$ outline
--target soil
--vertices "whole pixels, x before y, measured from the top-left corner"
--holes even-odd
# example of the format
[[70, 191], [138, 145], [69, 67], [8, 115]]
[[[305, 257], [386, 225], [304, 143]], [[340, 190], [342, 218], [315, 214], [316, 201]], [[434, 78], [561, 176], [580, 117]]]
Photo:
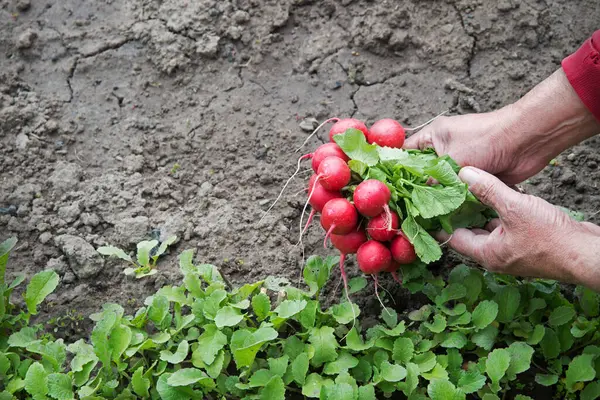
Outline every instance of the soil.
[[[45, 310], [44, 317], [78, 313], [86, 316], [106, 302], [118, 302], [134, 309], [157, 288], [180, 280], [176, 254], [183, 249], [195, 249], [197, 262], [214, 263], [233, 284], [277, 275], [296, 281], [304, 256], [296, 245], [305, 179], [295, 179], [278, 205], [260, 222], [261, 217], [295, 167], [295, 150], [309, 134], [302, 126], [334, 116], [355, 116], [370, 124], [382, 117], [392, 117], [412, 127], [449, 108], [451, 114], [489, 111], [516, 100], [559, 67], [562, 58], [575, 50], [598, 26], [600, 11], [596, 0], [400, 1], [333, 0], [60, 0], [0, 0], [0, 241], [15, 235], [20, 241], [9, 268], [9, 275], [24, 272], [29, 275], [47, 268], [55, 268], [63, 280]], [[527, 190], [554, 203], [583, 211], [591, 222], [600, 222], [599, 139], [592, 139], [568, 151], [525, 185]], [[137, 281], [124, 275], [122, 262], [100, 258], [94, 248], [111, 243], [131, 251], [142, 238], [165, 238], [173, 234], [181, 238], [155, 276]], [[336, 254], [322, 248], [322, 234], [315, 224], [304, 239], [304, 254]], [[389, 280], [382, 283], [392, 290], [399, 310], [413, 307], [415, 301]], [[305, 147], [307, 152], [328, 138], [326, 128]], [[450, 255], [447, 266], [459, 262]]]

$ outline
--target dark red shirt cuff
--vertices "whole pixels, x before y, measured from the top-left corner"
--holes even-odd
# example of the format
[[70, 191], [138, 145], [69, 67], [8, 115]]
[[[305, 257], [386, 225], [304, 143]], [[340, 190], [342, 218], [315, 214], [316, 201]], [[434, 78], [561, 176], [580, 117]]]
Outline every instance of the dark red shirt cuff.
[[596, 118], [600, 122], [600, 30], [598, 30], [574, 53], [567, 57], [562, 62], [562, 67], [570, 83], [584, 104]]

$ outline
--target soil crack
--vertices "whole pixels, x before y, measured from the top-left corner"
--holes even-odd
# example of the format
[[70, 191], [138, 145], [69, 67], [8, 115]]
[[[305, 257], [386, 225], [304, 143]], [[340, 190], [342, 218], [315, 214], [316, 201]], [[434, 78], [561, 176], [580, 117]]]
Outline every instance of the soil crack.
[[471, 65], [474, 58], [477, 52], [477, 36], [469, 33], [468, 29], [467, 29], [464, 17], [458, 6], [455, 2], [451, 2], [452, 6], [457, 14], [459, 18], [460, 23], [464, 32], [468, 36], [472, 39], [472, 44], [470, 50], [469, 56], [466, 63], [467, 72], [467, 76], [471, 79]]
[[133, 38], [127, 37], [123, 37], [118, 40], [111, 42], [106, 43], [102, 45], [98, 48], [90, 52], [81, 54], [81, 58], [88, 58], [96, 56], [108, 51], [112, 50], [116, 50], [128, 43], [135, 40]]
[[79, 57], [76, 57], [73, 62], [69, 70], [69, 72], [67, 76], [66, 81], [69, 91], [69, 99], [65, 102], [70, 104], [73, 99], [74, 93], [72, 86], [71, 81], [74, 75], [79, 59]]

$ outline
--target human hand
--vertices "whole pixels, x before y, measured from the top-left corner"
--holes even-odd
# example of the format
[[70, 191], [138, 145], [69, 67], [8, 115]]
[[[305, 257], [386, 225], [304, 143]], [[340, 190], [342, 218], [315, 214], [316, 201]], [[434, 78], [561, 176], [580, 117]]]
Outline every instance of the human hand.
[[569, 83], [563, 71], [560, 69], [537, 86], [521, 99], [515, 103], [493, 112], [449, 117], [440, 117], [431, 124], [406, 140], [404, 148], [424, 148], [433, 147], [439, 155], [449, 154], [459, 165], [477, 167], [495, 175], [508, 185], [520, 183], [539, 172], [558, 154], [569, 147], [600, 132], [600, 125], [581, 101]]
[[440, 117], [431, 124], [406, 140], [404, 147], [417, 149], [434, 148], [438, 155], [448, 155], [461, 166], [473, 166], [489, 172], [497, 176], [507, 184], [512, 185], [523, 181], [543, 169], [546, 164], [545, 160], [526, 156], [518, 153], [524, 149], [520, 149], [510, 140], [512, 136], [510, 128], [513, 124], [512, 120], [516, 118], [515, 111], [508, 107], [494, 112], [479, 114], [472, 114], [448, 117]]
[[597, 255], [600, 248], [600, 227], [587, 222], [581, 223], [572, 219], [564, 212], [540, 198], [519, 193], [505, 185], [497, 178], [479, 169], [468, 167], [460, 171], [459, 176], [469, 186], [469, 190], [482, 202], [496, 210], [500, 218], [492, 220], [484, 229], [458, 229], [451, 235], [442, 231], [437, 236], [438, 240], [443, 241], [458, 252], [471, 258], [490, 271], [528, 277], [552, 279], [567, 283], [580, 284], [600, 291], [600, 265], [597, 261]]

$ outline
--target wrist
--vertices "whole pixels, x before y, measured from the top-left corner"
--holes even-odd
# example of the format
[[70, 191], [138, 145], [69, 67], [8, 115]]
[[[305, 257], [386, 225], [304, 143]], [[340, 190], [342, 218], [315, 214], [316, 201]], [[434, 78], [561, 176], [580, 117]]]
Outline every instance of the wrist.
[[552, 75], [534, 88], [518, 101], [502, 109], [508, 122], [505, 128], [507, 138], [515, 155], [533, 157], [545, 164], [568, 148], [600, 132], [600, 124], [582, 102], [568, 81], [563, 71], [559, 69]]

